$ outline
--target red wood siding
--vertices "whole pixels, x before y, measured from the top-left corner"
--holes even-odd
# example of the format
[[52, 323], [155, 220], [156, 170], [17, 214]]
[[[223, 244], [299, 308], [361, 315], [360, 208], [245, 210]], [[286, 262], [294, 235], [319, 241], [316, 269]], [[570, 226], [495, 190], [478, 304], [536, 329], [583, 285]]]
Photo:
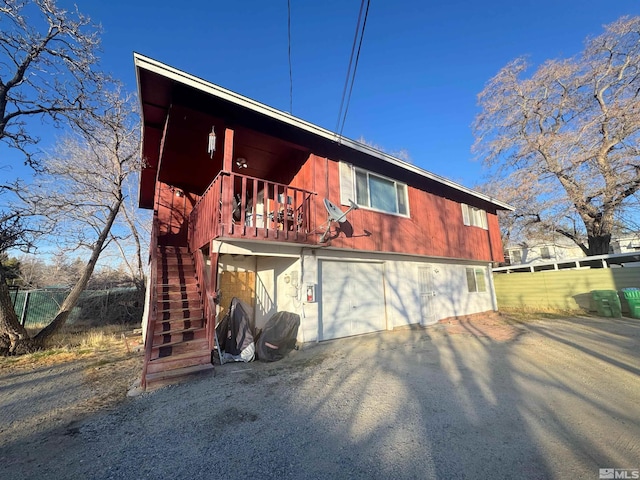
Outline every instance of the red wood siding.
[[501, 234], [500, 233], [498, 218], [496, 214], [490, 214], [488, 213], [487, 217], [489, 230], [490, 234], [490, 242], [492, 253], [493, 261], [500, 262], [504, 262], [505, 260]]
[[195, 202], [200, 197], [158, 181], [156, 195], [156, 208], [158, 223], [158, 235], [160, 243], [166, 245], [186, 245], [187, 239], [187, 220]]
[[[504, 261], [497, 217], [492, 213], [487, 214], [488, 230], [463, 224], [460, 203], [410, 186], [408, 190], [410, 218], [361, 208], [348, 214], [347, 223], [341, 224], [342, 230], [338, 232], [334, 221], [327, 245], [340, 248], [486, 261]], [[213, 221], [212, 228], [203, 228], [199, 217], [192, 227], [190, 242], [194, 251], [211, 239], [219, 237], [251, 237], [274, 241], [288, 241], [317, 245], [324, 231], [327, 215], [322, 202], [325, 197], [336, 203], [340, 204], [340, 189], [339, 166], [337, 161], [311, 154], [292, 177], [289, 187], [304, 189], [317, 194], [311, 195], [307, 215], [308, 235], [293, 235], [273, 229], [259, 233], [257, 228], [226, 229], [222, 232]], [[186, 242], [186, 219], [199, 197], [188, 193], [181, 197], [176, 196], [176, 189], [160, 182], [157, 197], [157, 204], [160, 235], [173, 244]], [[211, 208], [205, 210], [208, 224], [217, 218], [220, 199], [215, 197]], [[222, 212], [220, 221], [226, 226], [225, 218], [231, 215], [230, 207], [226, 213]], [[239, 225], [246, 225], [243, 217]]]
[[[497, 219], [495, 214], [488, 213], [488, 230], [463, 224], [460, 203], [409, 186], [408, 190], [410, 218], [361, 208], [348, 214], [348, 224], [344, 226], [344, 232], [329, 236], [331, 246], [342, 248], [477, 260], [486, 261], [502, 261], [502, 249]], [[339, 163], [334, 161], [312, 155], [293, 180], [297, 185], [319, 193], [311, 200], [315, 204], [318, 225], [327, 220], [322, 201], [326, 197], [338, 205], [340, 200]], [[322, 232], [318, 232], [318, 239]]]

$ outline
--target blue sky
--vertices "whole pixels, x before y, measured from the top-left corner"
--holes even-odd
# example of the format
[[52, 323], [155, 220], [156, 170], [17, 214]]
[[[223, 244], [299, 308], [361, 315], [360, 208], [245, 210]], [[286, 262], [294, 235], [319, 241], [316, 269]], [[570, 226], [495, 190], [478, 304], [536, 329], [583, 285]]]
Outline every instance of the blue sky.
[[[391, 152], [406, 149], [416, 165], [471, 187], [482, 178], [481, 164], [473, 161], [470, 149], [474, 139], [470, 127], [477, 112], [476, 97], [485, 83], [504, 65], [517, 56], [526, 55], [536, 64], [550, 58], [567, 57], [579, 53], [586, 37], [601, 34], [602, 26], [624, 15], [640, 15], [639, 0], [522, 0], [429, 2], [413, 0], [372, 0], [355, 84], [343, 135], [356, 139], [363, 137]], [[282, 110], [289, 110], [289, 75], [287, 55], [287, 0], [186, 1], [182, 2], [111, 0], [107, 2], [76, 0], [79, 10], [103, 25], [102, 65], [131, 90], [136, 89], [132, 55], [135, 51]], [[291, 0], [292, 16], [293, 114], [331, 130], [335, 128], [360, 2], [356, 0]], [[17, 161], [12, 171], [0, 171], [0, 175], [24, 174]], [[0, 157], [16, 157], [2, 148]], [[43, 134], [44, 145], [52, 138], [46, 130]]]

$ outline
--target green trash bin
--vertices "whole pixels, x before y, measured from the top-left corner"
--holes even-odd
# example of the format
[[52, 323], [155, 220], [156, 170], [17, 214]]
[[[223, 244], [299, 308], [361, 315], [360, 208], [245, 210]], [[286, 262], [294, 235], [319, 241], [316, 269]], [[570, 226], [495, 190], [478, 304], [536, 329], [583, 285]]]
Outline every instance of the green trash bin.
[[622, 289], [625, 299], [629, 305], [630, 313], [631, 317], [640, 319], [640, 289], [636, 288], [626, 288]]
[[621, 304], [617, 291], [613, 290], [595, 290], [591, 292], [596, 306], [596, 309], [599, 315], [605, 317], [622, 317]]

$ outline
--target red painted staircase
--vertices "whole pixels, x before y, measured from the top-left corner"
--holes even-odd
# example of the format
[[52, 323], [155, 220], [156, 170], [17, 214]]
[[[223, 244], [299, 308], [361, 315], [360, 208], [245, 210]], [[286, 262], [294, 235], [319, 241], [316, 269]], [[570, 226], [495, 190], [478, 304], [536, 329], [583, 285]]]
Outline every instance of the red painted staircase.
[[147, 338], [152, 338], [146, 348], [144, 378], [145, 389], [149, 390], [178, 381], [183, 377], [201, 371], [215, 368], [211, 363], [211, 352], [206, 335], [205, 322], [201, 297], [196, 277], [194, 261], [187, 247], [167, 246], [157, 246], [157, 276], [156, 289], [157, 299], [155, 321], [149, 323], [147, 328], [152, 329], [153, 334], [149, 333]]

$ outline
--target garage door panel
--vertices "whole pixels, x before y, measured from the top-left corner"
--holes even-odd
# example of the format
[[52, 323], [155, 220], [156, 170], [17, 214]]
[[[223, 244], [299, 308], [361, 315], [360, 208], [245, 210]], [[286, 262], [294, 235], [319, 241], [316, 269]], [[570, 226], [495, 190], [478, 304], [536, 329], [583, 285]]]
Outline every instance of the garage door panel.
[[386, 321], [384, 303], [383, 264], [370, 263], [331, 261], [323, 261], [321, 267], [322, 308], [321, 335], [323, 340], [378, 331], [386, 329]]
[[348, 276], [339, 274], [335, 268], [325, 268], [325, 262], [322, 263], [322, 283], [321, 290], [322, 312], [322, 322], [321, 331], [323, 339], [336, 338], [349, 335], [349, 331], [343, 323], [338, 320], [345, 317], [349, 311], [349, 301], [348, 303], [349, 291]]

